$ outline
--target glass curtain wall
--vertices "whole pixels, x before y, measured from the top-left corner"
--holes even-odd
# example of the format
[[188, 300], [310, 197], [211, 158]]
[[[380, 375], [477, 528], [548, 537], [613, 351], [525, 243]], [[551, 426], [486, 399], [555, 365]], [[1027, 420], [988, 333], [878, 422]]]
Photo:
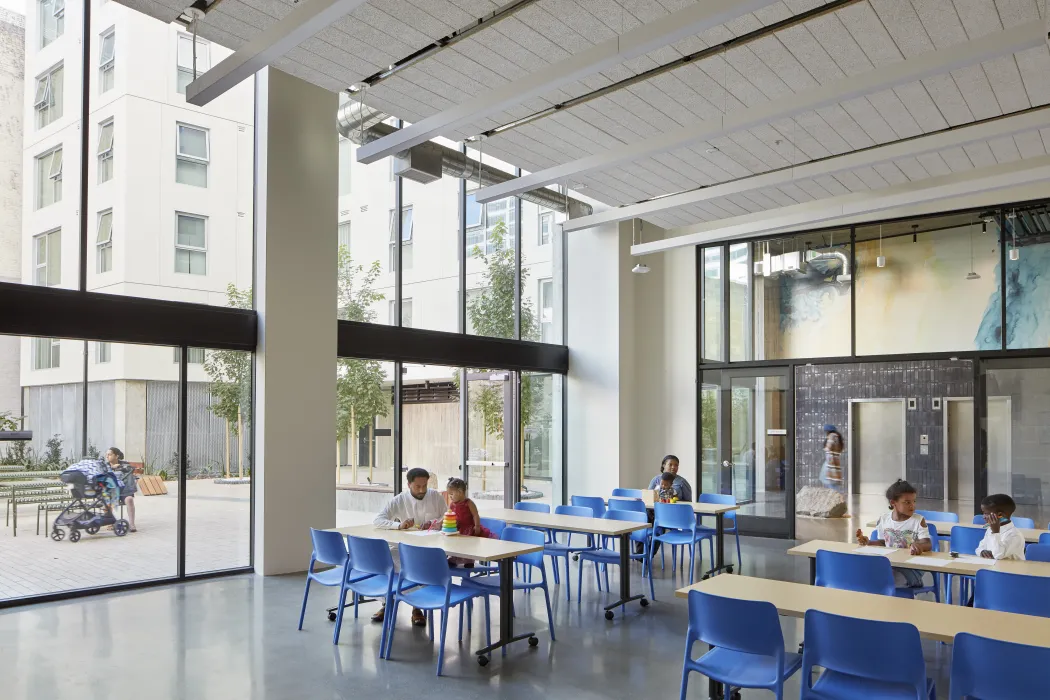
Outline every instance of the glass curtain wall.
[[335, 473], [337, 521], [339, 527], [368, 523], [394, 491], [395, 479], [400, 478], [394, 471], [395, 410], [394, 395], [395, 363], [357, 358], [337, 358], [336, 365], [337, 413], [336, 420], [337, 463]]

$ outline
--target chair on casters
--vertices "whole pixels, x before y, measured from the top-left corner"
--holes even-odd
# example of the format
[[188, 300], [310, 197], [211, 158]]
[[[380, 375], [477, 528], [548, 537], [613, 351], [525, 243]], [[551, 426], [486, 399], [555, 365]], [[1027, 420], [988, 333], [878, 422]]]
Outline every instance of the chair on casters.
[[[804, 632], [805, 644], [802, 659], [800, 700], [868, 700], [872, 698], [908, 698], [936, 700], [935, 682], [927, 677], [921, 642], [917, 628], [910, 623], [866, 620], [836, 615], [811, 609], [805, 612]], [[824, 668], [817, 681], [813, 682], [814, 667]], [[867, 557], [855, 556], [886, 561], [881, 557]]]
[[[986, 533], [983, 529], [961, 526], [955, 526], [951, 529], [950, 538], [950, 551], [967, 555], [974, 555], [978, 546]], [[961, 603], [965, 604], [969, 597], [969, 588], [974, 580], [972, 576], [966, 576], [959, 574], [949, 574], [946, 578], [947, 595], [946, 600], [950, 605], [953, 601], [953, 583], [958, 577]]]
[[978, 608], [1032, 616], [1050, 617], [1050, 578], [1039, 576], [1009, 573], [987, 569], [977, 570], [974, 597], [974, 607]]
[[[533, 552], [519, 555], [515, 559], [525, 566], [538, 569], [540, 576], [540, 582], [534, 583], [530, 580], [516, 579], [513, 583], [514, 590], [526, 590], [541, 589], [544, 594], [551, 640], [555, 641], [555, 632], [549, 591], [544, 562], [544, 552]], [[540, 546], [545, 546], [543, 534], [535, 530], [521, 527], [509, 526], [502, 533], [500, 540]], [[471, 577], [466, 584], [472, 586], [478, 586], [490, 594], [499, 595], [499, 574]], [[529, 640], [530, 645], [535, 646], [534, 637]]]
[[[951, 667], [949, 700], [962, 700], [967, 697], [980, 698], [984, 700], [1012, 700], [1016, 698], [1034, 698], [1044, 695], [1048, 684], [1050, 664], [1050, 648], [1032, 646], [981, 637], [967, 633], [960, 633], [955, 636]], [[989, 673], [988, 668], [994, 668], [996, 673]]]
[[[662, 543], [666, 545], [685, 546], [689, 548], [690, 558], [690, 571], [689, 580], [691, 585], [695, 578], [695, 562], [696, 544], [711, 535], [708, 533], [699, 531], [692, 506], [687, 503], [668, 504], [664, 503], [654, 503], [655, 512], [653, 541]], [[676, 558], [672, 552], [673, 573], [677, 564]], [[652, 548], [650, 548], [650, 572], [651, 570]]]
[[[557, 563], [559, 558], [564, 558], [565, 563], [566, 600], [571, 602], [571, 582], [569, 560], [570, 555], [593, 549], [593, 545], [589, 544], [581, 547], [572, 547], [571, 542], [572, 534], [581, 534], [555, 530], [550, 532], [550, 541], [544, 544], [544, 550], [543, 555], [551, 558], [554, 575], [555, 583], [560, 585], [559, 567]], [[555, 507], [555, 514], [579, 517], [593, 517], [593, 511], [589, 508], [578, 506], [563, 506]], [[559, 542], [558, 535], [566, 533], [566, 543]]]
[[[724, 535], [733, 534], [736, 542], [737, 556], [736, 560], [738, 567], [742, 565], [740, 538], [736, 516], [736, 511], [729, 511], [723, 514], [724, 524]], [[700, 493], [696, 502], [723, 505], [736, 505], [737, 501], [735, 496], [726, 494]], [[711, 534], [708, 540], [710, 555], [710, 561], [714, 567], [714, 542], [715, 528], [704, 526], [701, 521], [700, 530]], [[716, 517], [712, 516], [697, 515], [700, 519], [704, 517]], [[728, 572], [732, 574], [732, 569], [727, 567]]]
[[[361, 595], [370, 598], [382, 599], [384, 606], [391, 611], [394, 590], [395, 572], [389, 545], [385, 540], [350, 536], [348, 542], [351, 559], [355, 563], [354, 573], [367, 574], [367, 578], [352, 580], [346, 588], [354, 593], [354, 618], [358, 618], [358, 600]], [[380, 646], [380, 657], [385, 647], [388, 633], [388, 626], [393, 624], [394, 617], [390, 614], [384, 620]], [[345, 603], [344, 597], [345, 593], [341, 593], [339, 604], [341, 611]], [[336, 641], [339, 633], [337, 624]]]
[[[346, 592], [351, 581], [357, 581], [367, 577], [371, 574], [360, 574], [352, 570], [350, 557], [344, 536], [336, 532], [310, 528], [313, 547], [306, 582], [298, 629], [302, 630], [311, 583], [315, 581], [321, 585], [331, 587], [340, 586], [339, 599], [340, 603], [334, 614], [335, 627], [333, 635], [333, 644], [337, 644], [339, 639]], [[314, 571], [315, 564], [329, 565], [333, 568], [318, 572]]]
[[[488, 598], [489, 590], [471, 585], [452, 584], [452, 576], [444, 551], [438, 548], [424, 547], [400, 543], [399, 550], [401, 569], [393, 600], [393, 607], [389, 614], [391, 622], [388, 633], [385, 657], [389, 660], [396, 628], [395, 621], [400, 603], [404, 602], [417, 609], [429, 611], [440, 610], [442, 614], [437, 667], [437, 676], [441, 675], [443, 665], [445, 640], [450, 609], [476, 597], [484, 597], [486, 620], [486, 646], [491, 644], [490, 608]], [[485, 657], [479, 657], [479, 663], [486, 665], [489, 660]], [[430, 634], [433, 641], [433, 625], [430, 625]], [[412, 589], [407, 589], [406, 584], [418, 586]]]
[[[633, 531], [629, 537], [632, 544], [636, 542], [643, 544], [643, 549], [641, 553], [628, 552], [629, 560], [641, 561], [643, 577], [649, 576], [650, 599], [655, 600], [655, 595], [652, 575], [650, 570], [651, 528]], [[602, 548], [580, 553], [580, 565], [578, 573], [578, 603], [581, 599], [582, 587], [582, 561], [589, 561], [606, 566], [610, 564], [619, 566], [621, 562], [620, 557], [620, 552], [612, 548]], [[649, 522], [646, 513], [618, 510], [610, 510], [604, 515], [604, 519], [643, 523]], [[606, 611], [606, 618], [611, 620], [613, 616], [612, 611]], [[643, 599], [640, 604], [645, 608], [649, 603]], [[621, 613], [625, 612], [625, 608], [621, 605]], [[607, 578], [606, 589], [610, 590]]]
[[642, 499], [642, 489], [620, 488], [614, 488], [612, 491], [612, 497], [625, 498], [632, 498]]
[[[783, 682], [798, 671], [802, 664], [802, 658], [800, 654], [786, 652], [777, 609], [772, 603], [761, 601], [748, 601], [716, 596], [692, 589], [688, 595], [688, 626], [681, 686], [681, 699], [685, 700], [689, 673], [694, 671], [724, 685], [724, 699], [729, 700], [732, 688], [758, 688], [772, 691], [778, 700], [783, 699]], [[698, 659], [693, 659], [691, 653], [693, 645], [698, 641], [711, 645], [712, 649]]]
[[1029, 561], [1050, 562], [1050, 544], [1039, 543], [1028, 545], [1025, 551], [1025, 558]]

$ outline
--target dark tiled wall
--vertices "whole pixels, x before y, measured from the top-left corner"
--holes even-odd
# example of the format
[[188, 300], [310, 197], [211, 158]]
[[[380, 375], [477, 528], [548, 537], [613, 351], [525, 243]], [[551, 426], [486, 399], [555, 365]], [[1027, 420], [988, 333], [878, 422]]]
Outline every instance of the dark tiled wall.
[[[943, 459], [943, 409], [932, 410], [933, 397], [973, 397], [972, 362], [968, 360], [932, 360], [923, 361], [800, 366], [796, 368], [795, 384], [796, 490], [808, 485], [819, 485], [819, 474], [823, 459], [824, 423], [834, 423], [847, 441], [848, 403], [850, 399], [887, 398], [917, 398], [917, 409], [906, 411], [906, 456], [907, 478], [919, 491], [919, 498], [944, 498]], [[923, 433], [929, 436], [929, 454], [920, 455], [920, 437]], [[844, 453], [843, 467], [847, 467]]]

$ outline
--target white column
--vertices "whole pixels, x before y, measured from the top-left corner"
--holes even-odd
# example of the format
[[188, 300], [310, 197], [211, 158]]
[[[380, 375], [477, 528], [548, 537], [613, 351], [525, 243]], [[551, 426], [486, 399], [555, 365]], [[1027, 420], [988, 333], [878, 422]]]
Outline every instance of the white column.
[[334, 474], [336, 321], [337, 177], [336, 94], [271, 68], [258, 73], [256, 115], [256, 302], [260, 326], [256, 359], [255, 490], [255, 569], [259, 574], [270, 575], [305, 570], [310, 554], [309, 527], [326, 528], [335, 526]]

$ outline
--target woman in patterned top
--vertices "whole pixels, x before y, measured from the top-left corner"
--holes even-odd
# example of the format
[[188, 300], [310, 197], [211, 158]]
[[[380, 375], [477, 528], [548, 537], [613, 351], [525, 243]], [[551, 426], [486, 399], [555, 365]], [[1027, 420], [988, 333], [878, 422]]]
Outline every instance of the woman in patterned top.
[[[858, 543], [862, 545], [883, 546], [893, 548], [907, 548], [913, 556], [932, 550], [932, 545], [926, 521], [922, 516], [916, 514], [916, 489], [903, 479], [899, 479], [887, 489], [886, 496], [889, 503], [890, 512], [883, 515], [878, 520], [874, 539], [867, 538], [859, 528], [856, 533]], [[922, 573], [915, 570], [893, 568], [896, 587], [923, 587]]]

